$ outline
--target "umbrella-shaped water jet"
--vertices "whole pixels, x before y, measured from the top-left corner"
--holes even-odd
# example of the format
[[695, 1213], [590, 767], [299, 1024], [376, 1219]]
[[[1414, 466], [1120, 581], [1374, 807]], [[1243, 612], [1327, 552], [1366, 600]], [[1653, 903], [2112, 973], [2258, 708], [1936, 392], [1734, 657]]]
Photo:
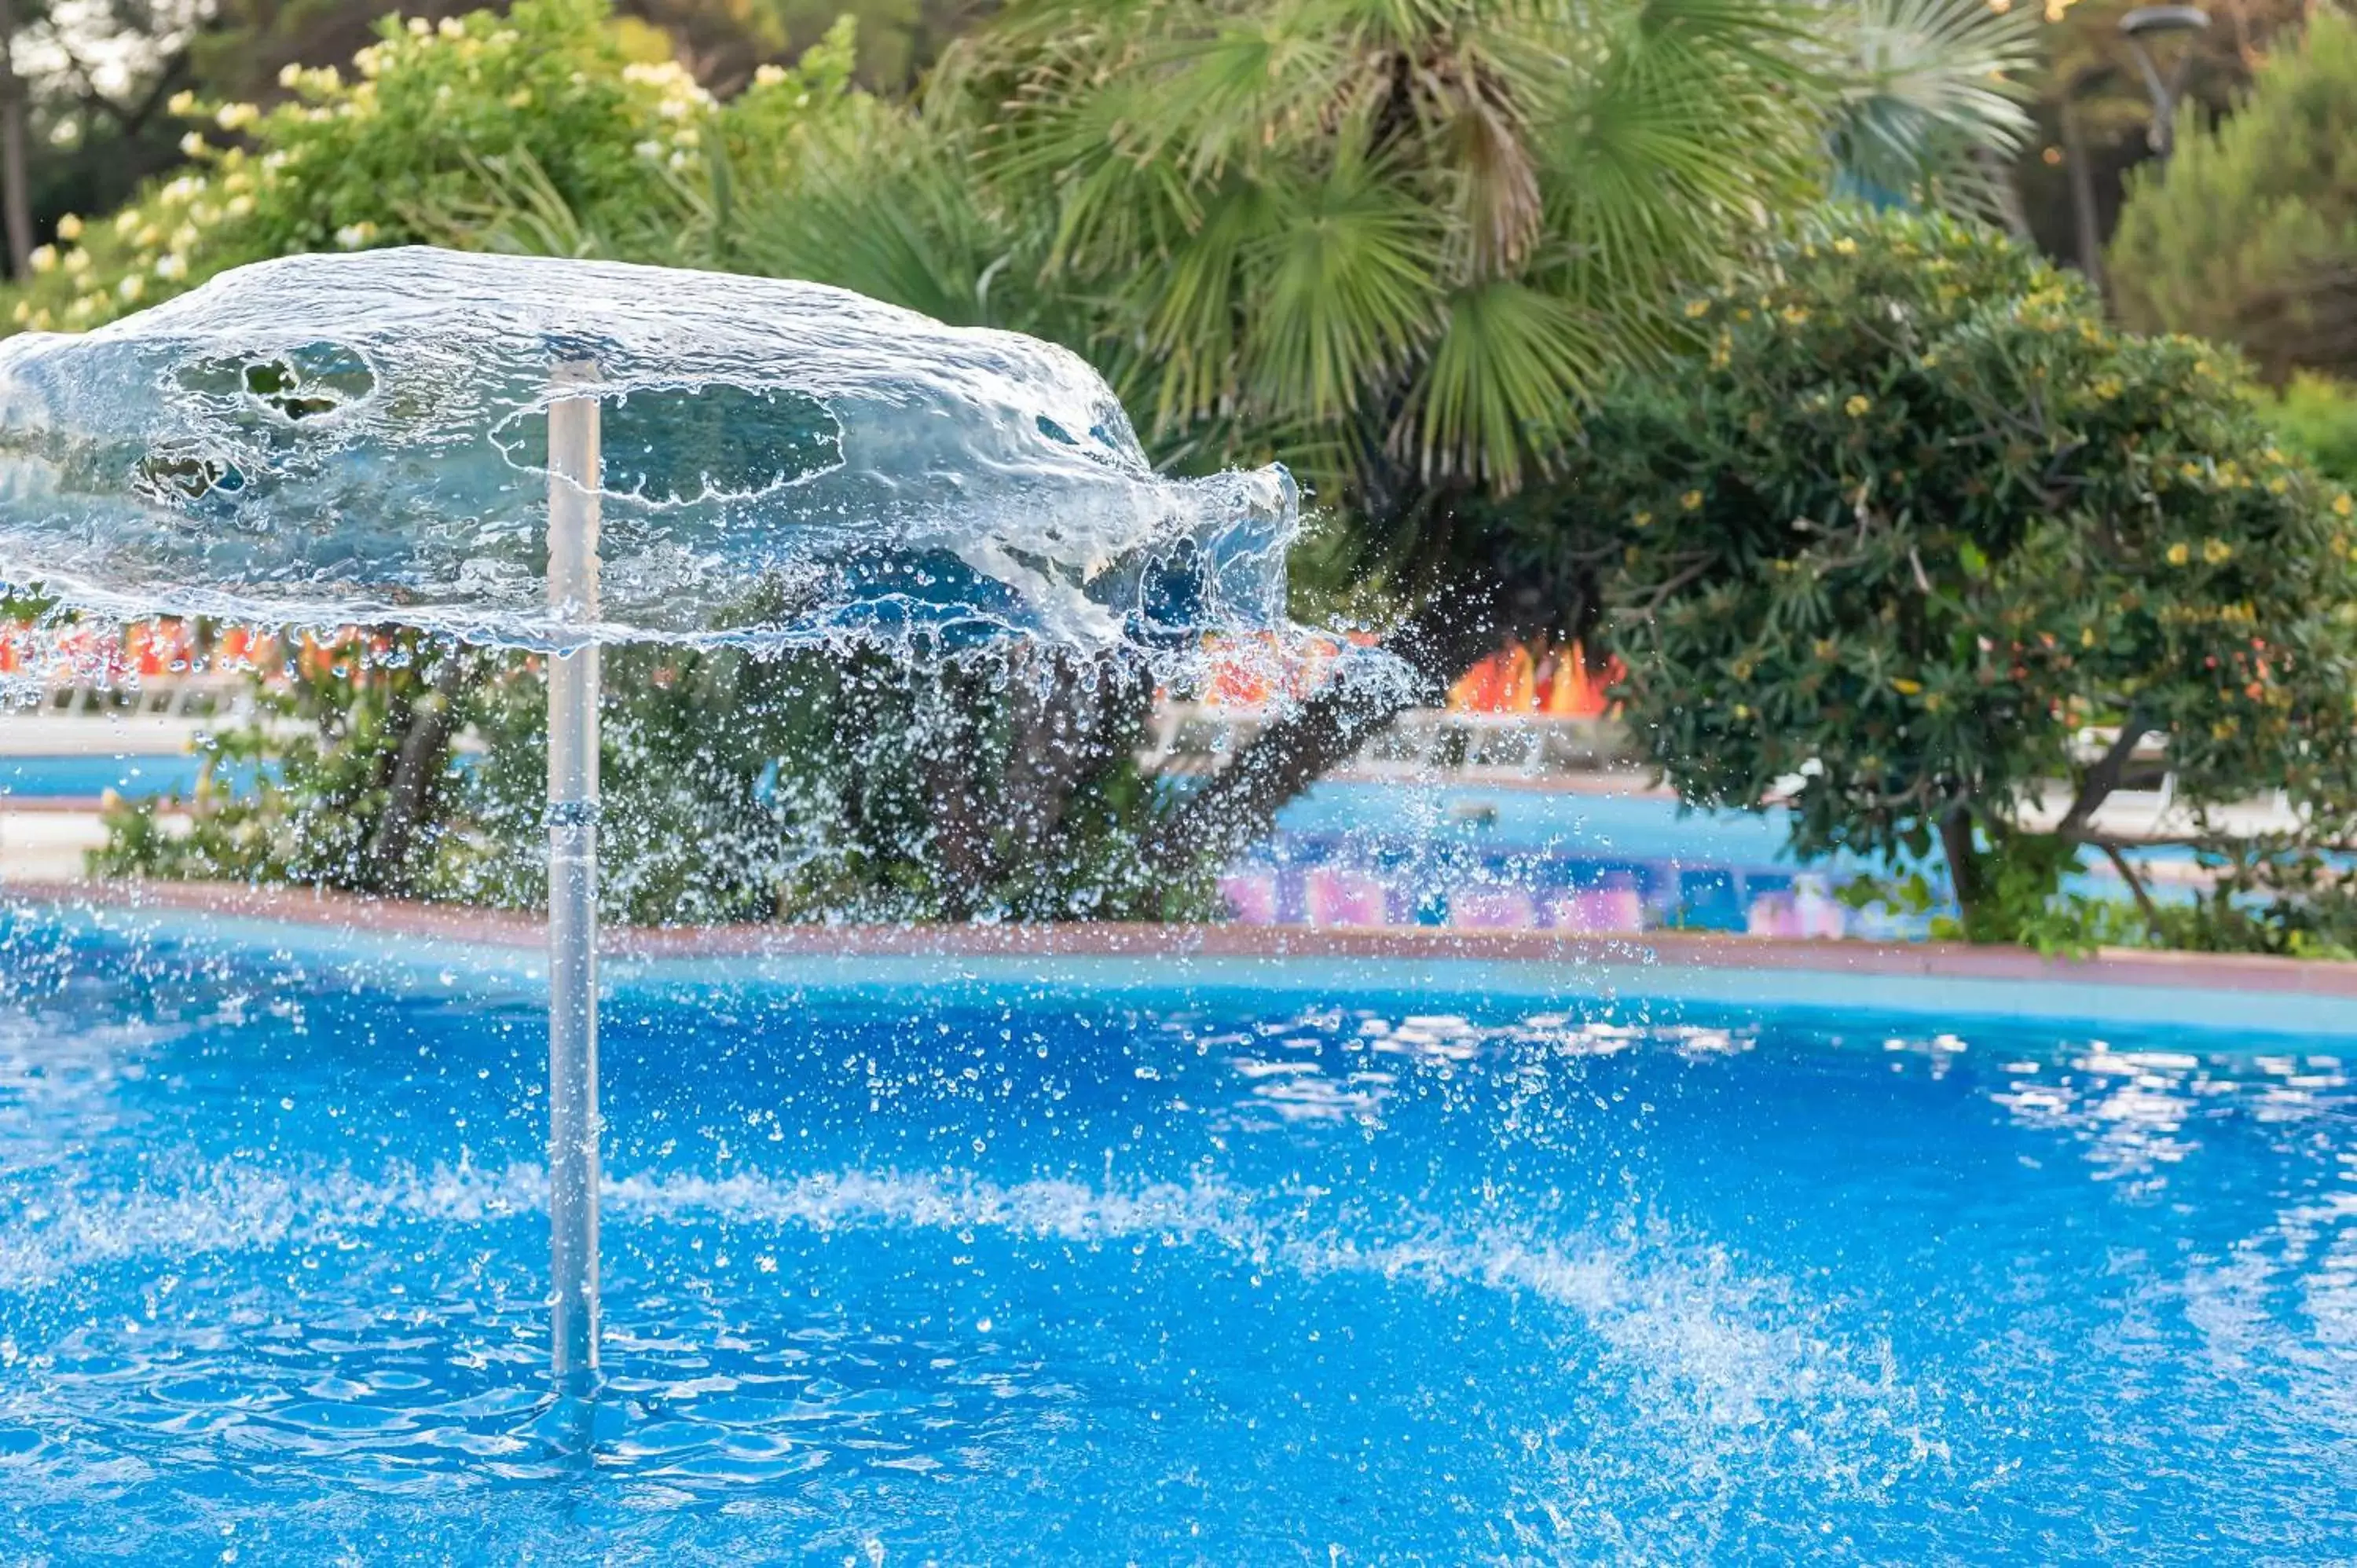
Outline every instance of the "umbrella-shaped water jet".
[[954, 328], [836, 289], [677, 270], [409, 250], [262, 263], [82, 338], [30, 333], [0, 344], [0, 579], [102, 614], [181, 613], [278, 624], [398, 623], [548, 655], [553, 1369], [564, 1392], [595, 1386], [597, 1307], [596, 941], [598, 646], [630, 639], [776, 649], [885, 637], [913, 651], [1009, 636], [1095, 648], [1174, 649], [1200, 628], [1282, 626], [1285, 553], [1296, 529], [1295, 490], [1280, 468], [1178, 482], [1154, 474], [1110, 391], [1075, 355], [1013, 334]]

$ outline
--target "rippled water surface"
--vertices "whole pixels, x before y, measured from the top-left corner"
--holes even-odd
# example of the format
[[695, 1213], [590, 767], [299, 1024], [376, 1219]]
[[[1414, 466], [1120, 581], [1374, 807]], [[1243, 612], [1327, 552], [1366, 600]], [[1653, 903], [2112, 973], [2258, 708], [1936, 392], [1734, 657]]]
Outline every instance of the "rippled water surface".
[[457, 973], [392, 976], [326, 957], [107, 938], [22, 916], [0, 929], [0, 1550], [7, 1561], [1082, 1563], [1752, 1561], [2319, 1562], [2357, 1541], [2357, 1131], [2344, 1063], [2318, 1042], [1844, 1017], [1339, 993], [1029, 987], [949, 976], [935, 989], [619, 976], [608, 1013], [607, 1366], [611, 1394], [593, 1457], [570, 1458], [543, 1397], [542, 1024], [530, 992]]

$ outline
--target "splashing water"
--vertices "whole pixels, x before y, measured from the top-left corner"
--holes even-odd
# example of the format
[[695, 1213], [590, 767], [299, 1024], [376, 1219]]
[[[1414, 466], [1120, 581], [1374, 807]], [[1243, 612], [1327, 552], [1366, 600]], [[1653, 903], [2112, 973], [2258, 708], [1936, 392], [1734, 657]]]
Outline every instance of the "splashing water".
[[26, 1173], [0, 1202], [0, 1530], [61, 1562], [156, 1558], [155, 1541], [237, 1549], [240, 1563], [580, 1560], [857, 1563], [2311, 1562], [2342, 1557], [2357, 1434], [2357, 1106], [2345, 1058], [2290, 1037], [2154, 1026], [2089, 1040], [2081, 1025], [1830, 1010], [1504, 995], [1482, 970], [1408, 985], [1310, 962], [1213, 972], [1147, 959], [1070, 968], [845, 955], [615, 967], [607, 1185], [611, 1433], [586, 1468], [553, 1436], [542, 1391], [546, 1198], [532, 987], [511, 958], [178, 918], [0, 912], [0, 1169]]
[[[1281, 467], [1188, 481], [1156, 476], [1111, 390], [1073, 353], [1011, 333], [951, 328], [835, 288], [680, 270], [412, 249], [266, 261], [81, 338], [30, 333], [0, 343], [0, 583], [39, 586], [74, 607], [125, 616], [164, 611], [277, 624], [395, 621], [478, 640], [544, 648], [599, 639], [807, 646], [856, 632], [964, 641], [1011, 634], [1082, 648], [1167, 648], [1200, 629], [1282, 627], [1285, 553], [1297, 529], [1297, 489]], [[583, 626], [552, 613], [545, 586], [548, 409], [560, 398], [596, 397], [603, 427], [601, 619]]]

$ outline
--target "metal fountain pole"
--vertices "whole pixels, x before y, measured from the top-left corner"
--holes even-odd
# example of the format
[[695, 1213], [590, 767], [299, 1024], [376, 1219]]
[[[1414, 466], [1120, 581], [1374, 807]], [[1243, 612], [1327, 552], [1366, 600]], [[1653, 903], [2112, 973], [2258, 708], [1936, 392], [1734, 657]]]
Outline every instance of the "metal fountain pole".
[[[550, 980], [549, 1181], [552, 1242], [552, 1371], [559, 1394], [585, 1398], [596, 1390], [598, 1359], [598, 1139], [596, 969], [599, 652], [591, 640], [548, 660], [549, 976]], [[549, 408], [549, 592], [551, 607], [561, 621], [591, 622], [598, 616], [599, 404], [595, 397], [563, 397], [561, 388], [595, 380], [593, 364], [567, 361], [554, 372], [560, 394]]]

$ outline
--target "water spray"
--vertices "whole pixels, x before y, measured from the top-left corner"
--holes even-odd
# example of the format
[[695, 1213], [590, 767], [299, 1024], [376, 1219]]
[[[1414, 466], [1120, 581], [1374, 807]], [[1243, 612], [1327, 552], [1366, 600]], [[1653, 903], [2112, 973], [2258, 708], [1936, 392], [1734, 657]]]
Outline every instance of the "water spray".
[[268, 626], [394, 624], [547, 659], [552, 1364], [558, 1394], [584, 1402], [597, 1388], [599, 1288], [596, 951], [600, 646], [608, 641], [832, 651], [856, 637], [899, 649], [1018, 642], [1184, 662], [1201, 632], [1258, 633], [1286, 628], [1285, 553], [1297, 529], [1297, 489], [1281, 468], [1177, 480], [1156, 473], [1112, 390], [1075, 354], [1013, 334], [954, 328], [813, 284], [586, 262], [404, 249], [260, 262], [85, 335], [23, 332], [0, 342], [0, 583], [35, 584], [69, 608], [129, 619], [167, 613]]

